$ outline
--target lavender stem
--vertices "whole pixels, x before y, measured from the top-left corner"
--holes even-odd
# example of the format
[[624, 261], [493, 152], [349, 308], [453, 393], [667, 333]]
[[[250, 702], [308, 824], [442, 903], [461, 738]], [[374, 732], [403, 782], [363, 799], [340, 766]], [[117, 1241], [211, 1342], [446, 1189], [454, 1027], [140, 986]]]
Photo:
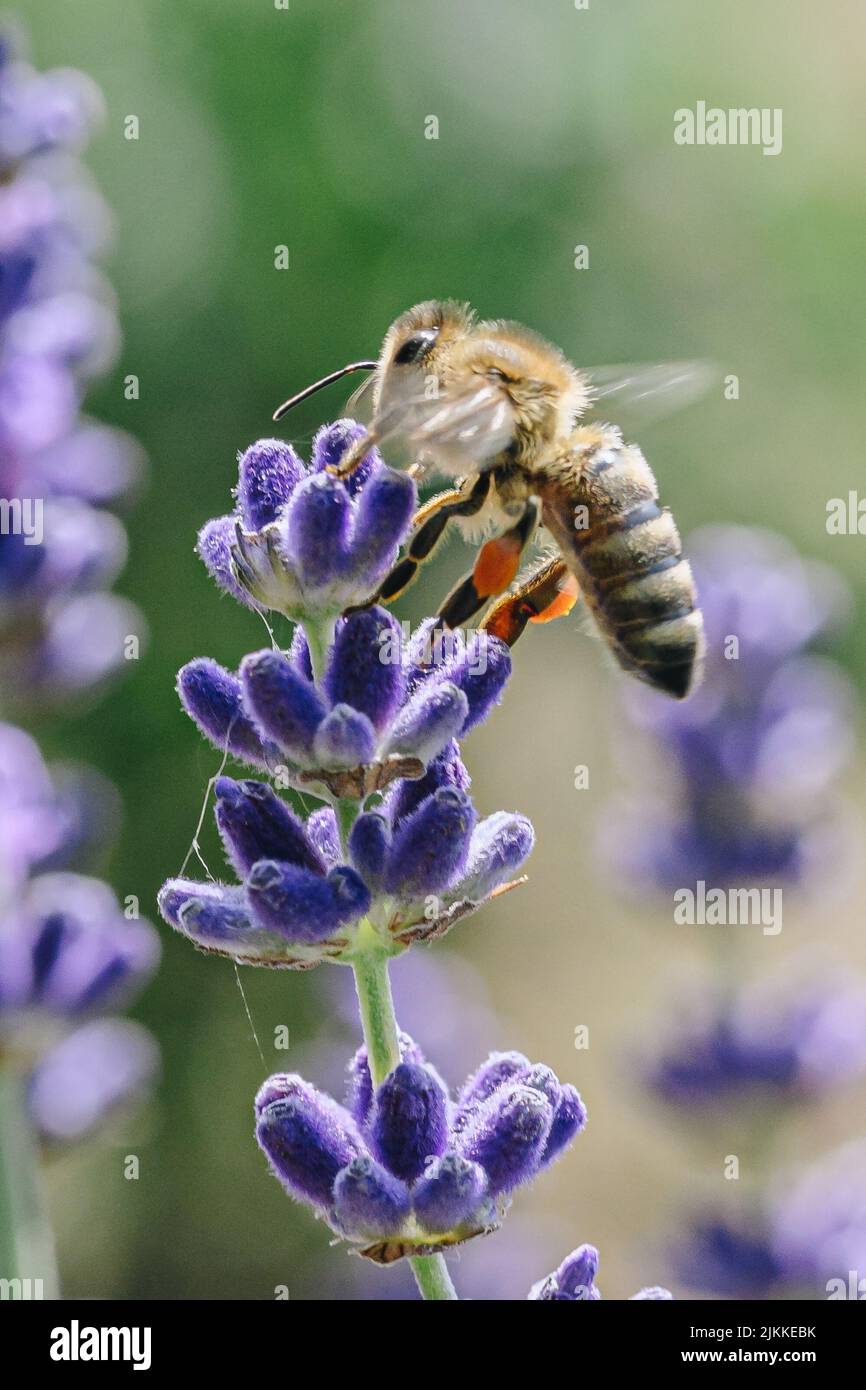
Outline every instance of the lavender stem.
[[12, 1300], [60, 1298], [53, 1238], [45, 1204], [38, 1149], [27, 1110], [23, 1078], [9, 1067], [0, 1069], [0, 1279]]

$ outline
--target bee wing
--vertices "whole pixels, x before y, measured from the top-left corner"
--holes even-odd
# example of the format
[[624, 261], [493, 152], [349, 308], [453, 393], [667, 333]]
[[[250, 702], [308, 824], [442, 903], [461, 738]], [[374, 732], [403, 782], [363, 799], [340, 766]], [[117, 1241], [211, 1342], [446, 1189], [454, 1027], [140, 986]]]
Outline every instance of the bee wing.
[[608, 417], [609, 410], [616, 424], [635, 430], [668, 417], [687, 407], [706, 393], [719, 379], [719, 369], [709, 361], [696, 360], [653, 364], [623, 364], [591, 368], [585, 371], [591, 385], [593, 412]]
[[478, 385], [461, 391], [445, 390], [436, 398], [402, 399], [374, 420], [373, 427], [380, 439], [396, 434], [403, 436], [414, 450], [436, 456], [446, 455], [452, 463], [479, 464], [497, 455], [512, 439], [514, 419], [513, 407], [505, 392], [493, 382], [483, 381]]

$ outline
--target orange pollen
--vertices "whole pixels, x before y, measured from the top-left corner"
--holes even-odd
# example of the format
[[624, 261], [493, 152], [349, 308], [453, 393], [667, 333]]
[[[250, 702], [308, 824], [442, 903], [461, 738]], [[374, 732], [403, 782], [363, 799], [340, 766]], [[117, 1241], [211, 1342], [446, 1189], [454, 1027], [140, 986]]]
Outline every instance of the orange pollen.
[[504, 592], [516, 575], [520, 565], [521, 549], [520, 543], [513, 535], [488, 541], [480, 550], [473, 570], [473, 582], [479, 598], [487, 597]]
[[534, 623], [545, 623], [567, 615], [573, 608], [579, 595], [579, 587], [573, 576], [569, 575], [553, 601], [544, 609], [529, 620]]

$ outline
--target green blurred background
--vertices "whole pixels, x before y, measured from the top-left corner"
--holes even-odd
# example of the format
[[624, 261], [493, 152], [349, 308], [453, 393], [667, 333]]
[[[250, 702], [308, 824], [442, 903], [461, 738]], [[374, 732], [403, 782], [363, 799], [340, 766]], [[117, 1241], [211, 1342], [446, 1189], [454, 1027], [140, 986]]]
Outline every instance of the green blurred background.
[[[592, 0], [584, 12], [567, 0], [441, 0], [437, 5], [391, 0], [292, 0], [287, 11], [266, 0], [37, 0], [21, 6], [38, 66], [80, 66], [103, 87], [109, 118], [87, 157], [118, 224], [110, 271], [119, 297], [125, 344], [116, 369], [87, 403], [91, 413], [134, 432], [150, 454], [150, 479], [130, 523], [131, 561], [119, 587], [146, 610], [152, 639], [138, 670], [100, 706], [43, 732], [47, 751], [90, 760], [119, 783], [127, 815], [109, 873], [118, 890], [152, 906], [159, 883], [181, 865], [216, 758], [181, 714], [172, 684], [179, 664], [206, 653], [232, 666], [265, 636], [257, 618], [219, 597], [192, 552], [197, 527], [228, 507], [237, 450], [269, 432], [272, 407], [292, 390], [351, 358], [375, 353], [389, 321], [412, 302], [435, 295], [467, 298], [485, 315], [519, 318], [557, 342], [579, 364], [706, 357], [740, 378], [739, 401], [714, 393], [676, 418], [645, 430], [641, 440], [683, 529], [716, 520], [754, 521], [785, 533], [804, 553], [837, 565], [864, 598], [863, 537], [827, 537], [824, 506], [863, 478], [863, 6], [853, 0], [798, 7], [776, 0], [698, 7], [688, 0]], [[616, 781], [617, 679], [575, 624], [565, 622], [527, 635], [504, 707], [466, 747], [479, 810], [520, 807], [539, 832], [530, 883], [438, 946], [481, 970], [498, 1022], [483, 1047], [520, 1046], [578, 1084], [590, 1107], [591, 1125], [569, 1156], [517, 1202], [512, 1231], [466, 1249], [454, 1278], [508, 1279], [515, 1297], [582, 1239], [601, 1246], [606, 1297], [664, 1278], [659, 1241], [692, 1183], [720, 1184], [716, 1153], [701, 1157], [629, 1083], [627, 1051], [656, 1028], [672, 979], [703, 947], [674, 934], [664, 907], [623, 904], [593, 852], [594, 829]], [[279, 1192], [251, 1138], [250, 1100], [264, 1073], [315, 1058], [310, 1039], [331, 1031], [332, 992], [322, 979], [246, 971], [242, 983], [267, 1066], [262, 1066], [232, 966], [198, 955], [166, 929], [164, 967], [137, 1011], [162, 1041], [165, 1077], [155, 1104], [126, 1129], [54, 1163], [52, 1187], [68, 1294], [130, 1297], [269, 1298], [280, 1283], [297, 1299], [405, 1291], [401, 1275], [359, 1268]], [[696, 103], [784, 108], [784, 152], [770, 159], [757, 148], [680, 148], [673, 143], [673, 111]], [[847, 899], [793, 912], [779, 941], [758, 936], [743, 947], [757, 968], [808, 942], [850, 963], [865, 963], [856, 884]], [[853, 1131], [849, 1094], [822, 1111], [820, 1136], [808, 1120], [790, 1130], [780, 1157], [810, 1153]], [[399, 614], [416, 619], [466, 563], [455, 542]], [[338, 388], [290, 421], [299, 448], [345, 405]], [[853, 625], [839, 651], [862, 686], [862, 625]], [[574, 764], [591, 764], [591, 791], [573, 791]], [[140, 1181], [122, 1180], [126, 1152], [141, 1155]], [[290, 1026], [290, 1053], [273, 1051], [273, 1028]], [[140, 376], [140, 401], [123, 400], [125, 374]], [[590, 1051], [573, 1050], [576, 1025], [590, 1025]], [[126, 115], [140, 117], [140, 140], [123, 139]], [[276, 245], [289, 246], [289, 270], [274, 269]], [[589, 246], [589, 269], [573, 268], [577, 244]], [[426, 116], [439, 117], [439, 141], [424, 139]], [[202, 849], [218, 864], [209, 830]]]

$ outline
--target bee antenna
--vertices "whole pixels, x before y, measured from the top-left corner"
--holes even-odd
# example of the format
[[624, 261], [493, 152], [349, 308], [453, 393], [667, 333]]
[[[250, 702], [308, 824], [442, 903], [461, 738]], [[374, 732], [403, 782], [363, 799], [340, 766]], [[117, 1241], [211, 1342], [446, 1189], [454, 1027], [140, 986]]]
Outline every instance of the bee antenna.
[[278, 421], [291, 409], [317, 392], [349, 374], [359, 371], [370, 371], [376, 369], [378, 362], [366, 360], [348, 364], [340, 369], [333, 372], [305, 388], [281, 404], [272, 416], [273, 420]]

